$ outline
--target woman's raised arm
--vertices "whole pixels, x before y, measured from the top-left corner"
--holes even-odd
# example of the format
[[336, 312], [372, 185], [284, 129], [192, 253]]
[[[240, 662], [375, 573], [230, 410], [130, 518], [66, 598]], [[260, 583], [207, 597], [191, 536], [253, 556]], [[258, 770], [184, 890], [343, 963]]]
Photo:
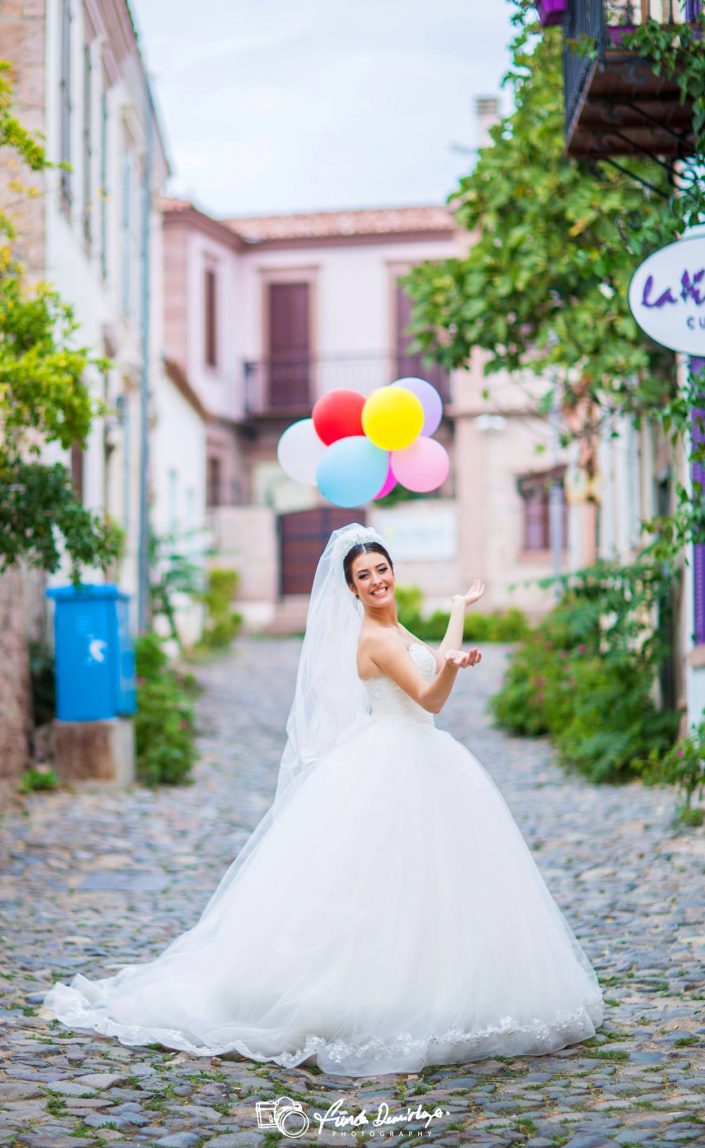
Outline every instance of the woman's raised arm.
[[463, 640], [464, 620], [467, 609], [483, 595], [485, 589], [484, 584], [480, 579], [474, 579], [468, 591], [464, 594], [454, 595], [451, 601], [451, 612], [445, 635], [437, 650], [436, 660], [440, 670], [445, 659], [446, 654], [450, 649], [457, 650], [461, 645]]

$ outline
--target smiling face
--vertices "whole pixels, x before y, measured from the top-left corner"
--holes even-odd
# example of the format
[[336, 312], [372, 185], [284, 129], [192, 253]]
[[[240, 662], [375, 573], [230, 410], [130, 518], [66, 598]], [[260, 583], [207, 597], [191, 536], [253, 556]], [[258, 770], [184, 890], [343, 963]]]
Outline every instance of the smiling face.
[[391, 563], [384, 555], [376, 551], [369, 550], [356, 556], [351, 564], [349, 585], [352, 591], [357, 594], [364, 607], [374, 609], [389, 605], [394, 599], [395, 580]]

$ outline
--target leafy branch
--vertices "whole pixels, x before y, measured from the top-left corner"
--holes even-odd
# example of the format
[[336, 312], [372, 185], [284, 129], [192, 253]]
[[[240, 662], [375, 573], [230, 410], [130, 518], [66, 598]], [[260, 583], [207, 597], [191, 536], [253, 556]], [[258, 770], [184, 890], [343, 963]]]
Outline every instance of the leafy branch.
[[[63, 551], [68, 555], [73, 580], [78, 581], [81, 567], [96, 565], [105, 568], [119, 556], [122, 544], [121, 531], [110, 520], [86, 509], [77, 497], [69, 471], [62, 462], [41, 462], [48, 443], [64, 449], [85, 445], [94, 418], [102, 412], [102, 405], [92, 398], [87, 377], [107, 369], [108, 362], [77, 343], [78, 326], [72, 310], [48, 284], [26, 285], [24, 269], [11, 246], [16, 234], [12, 219], [4, 212], [0, 215], [0, 571], [22, 560], [52, 572], [59, 568]], [[50, 166], [40, 142], [25, 129], [14, 112], [10, 65], [0, 60], [0, 152], [3, 162], [25, 164], [31, 171], [40, 172]]]

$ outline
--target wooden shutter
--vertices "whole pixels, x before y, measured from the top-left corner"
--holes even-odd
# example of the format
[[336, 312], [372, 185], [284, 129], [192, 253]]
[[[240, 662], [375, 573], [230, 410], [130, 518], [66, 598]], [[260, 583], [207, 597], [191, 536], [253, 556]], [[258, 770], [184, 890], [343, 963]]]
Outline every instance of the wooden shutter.
[[[72, 118], [71, 87], [71, 11], [70, 0], [62, 0], [61, 11], [61, 25], [60, 92], [60, 126], [59, 149], [61, 163], [71, 164], [71, 122]], [[70, 169], [62, 169], [59, 176], [61, 205], [69, 215], [72, 201], [72, 173]]]
[[207, 506], [216, 507], [222, 504], [221, 478], [221, 463], [219, 457], [211, 455], [207, 460]]
[[274, 409], [286, 409], [307, 408], [310, 404], [310, 307], [308, 283], [275, 283], [269, 285], [268, 301], [269, 305], [269, 337], [268, 358], [269, 406]]
[[395, 353], [396, 361], [394, 365], [395, 377], [419, 377], [431, 383], [439, 392], [444, 402], [449, 400], [449, 381], [447, 372], [438, 364], [424, 365], [421, 355], [410, 353], [408, 349], [412, 339], [406, 332], [411, 319], [412, 303], [398, 280], [396, 286], [395, 325]]
[[84, 452], [80, 444], [76, 442], [70, 447], [70, 471], [77, 499], [82, 503], [84, 495]]
[[207, 365], [213, 368], [217, 366], [218, 359], [217, 350], [217, 284], [216, 273], [213, 268], [205, 268], [205, 288], [204, 293], [205, 307], [204, 324], [205, 346], [205, 361]]

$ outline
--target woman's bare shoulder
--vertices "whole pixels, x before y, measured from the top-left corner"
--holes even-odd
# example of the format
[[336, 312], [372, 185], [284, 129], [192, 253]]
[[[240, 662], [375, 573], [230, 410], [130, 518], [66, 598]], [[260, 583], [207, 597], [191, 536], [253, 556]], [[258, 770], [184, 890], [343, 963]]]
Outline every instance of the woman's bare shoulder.
[[369, 676], [380, 670], [380, 660], [387, 662], [391, 655], [392, 659], [397, 650], [402, 644], [399, 634], [385, 627], [373, 625], [364, 629], [360, 635], [357, 652], [358, 672], [364, 677]]
[[392, 648], [399, 643], [400, 635], [390, 628], [374, 625], [362, 630], [360, 636], [358, 648], [367, 652]]

